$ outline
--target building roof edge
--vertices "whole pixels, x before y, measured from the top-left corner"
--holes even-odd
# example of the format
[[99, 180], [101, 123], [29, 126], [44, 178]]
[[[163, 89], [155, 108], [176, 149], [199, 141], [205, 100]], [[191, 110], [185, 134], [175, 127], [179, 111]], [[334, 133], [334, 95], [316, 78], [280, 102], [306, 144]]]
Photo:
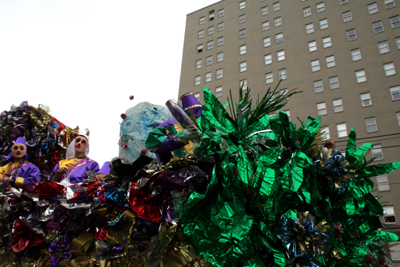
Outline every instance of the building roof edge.
[[218, 3], [223, 1], [225, 0], [222, 0], [218, 1], [212, 4], [197, 10], [187, 14], [186, 16], [188, 16], [201, 10], [205, 9]]

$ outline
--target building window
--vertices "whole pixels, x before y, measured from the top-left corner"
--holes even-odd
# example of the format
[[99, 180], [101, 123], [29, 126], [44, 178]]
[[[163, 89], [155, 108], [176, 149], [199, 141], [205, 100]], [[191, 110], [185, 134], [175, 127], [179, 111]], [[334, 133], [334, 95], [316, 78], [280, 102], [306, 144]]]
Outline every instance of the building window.
[[[396, 219], [394, 211], [394, 207], [392, 206], [384, 206], [383, 208], [384, 218], [384, 222], [387, 223], [396, 223]], [[385, 2], [386, 4], [386, 1]]]
[[274, 19], [275, 27], [278, 27], [282, 25], [282, 21], [281, 17], [278, 17]]
[[375, 158], [377, 160], [382, 160], [383, 158], [383, 154], [382, 150], [381, 145], [373, 145], [371, 148], [371, 149], [372, 158]]
[[326, 115], [327, 113], [326, 106], [325, 102], [321, 102], [323, 103], [318, 103], [317, 105], [317, 109], [318, 115]]
[[382, 54], [390, 52], [389, 46], [387, 41], [383, 41], [378, 43], [378, 47], [380, 52], [380, 54]]
[[326, 128], [325, 126], [321, 132], [323, 134], [323, 138], [329, 140], [330, 138], [330, 133], [329, 128], [327, 125]]
[[342, 99], [335, 99], [337, 100], [333, 100], [333, 108], [335, 113], [340, 112], [342, 112], [344, 110], [343, 106]]
[[390, 87], [391, 97], [392, 95], [392, 100], [399, 100], [400, 98], [400, 86], [392, 86], [394, 87]]
[[359, 70], [355, 72], [357, 81], [357, 83], [365, 82], [367, 79], [366, 80], [366, 75], [365, 70]]
[[197, 46], [197, 50], [199, 53], [202, 52], [203, 48], [203, 44], [201, 44]]
[[198, 39], [200, 39], [204, 37], [204, 30], [200, 30], [198, 33]]
[[400, 37], [396, 37], [395, 40], [396, 38], [396, 43], [399, 50], [400, 48]]
[[206, 66], [208, 66], [212, 64], [212, 55], [211, 55], [207, 57], [206, 60]]
[[378, 189], [378, 191], [389, 191], [390, 189], [389, 183], [388, 180], [387, 174], [383, 174], [383, 175], [376, 176], [377, 183]]
[[317, 51], [317, 45], [316, 41], [310, 41], [312, 42], [308, 42], [309, 52]]
[[200, 59], [196, 61], [196, 69], [200, 69], [202, 66], [202, 59]]
[[281, 89], [280, 92], [280, 96], [283, 96], [287, 94], [288, 93], [288, 89]]
[[363, 108], [364, 107], [372, 105], [372, 103], [370, 93], [362, 93], [361, 95], [360, 93], [360, 97], [362, 104]]
[[373, 26], [374, 32], [376, 33], [383, 32], [384, 30], [383, 25], [381, 21], [377, 21], [379, 22], [376, 22], [372, 24]]
[[209, 12], [209, 18], [210, 22], [212, 20], [214, 20], [214, 10], [213, 10]]
[[224, 29], [224, 22], [220, 23], [218, 25], [218, 31], [223, 31]]
[[366, 118], [365, 121], [367, 129], [367, 132], [376, 132], [378, 130], [377, 127], [376, 121], [375, 117], [371, 117], [373, 118]]
[[322, 38], [323, 43], [323, 47], [326, 48], [331, 47], [332, 45], [331, 37], [330, 36]]
[[303, 11], [304, 17], [307, 17], [312, 15], [311, 11], [311, 7], [305, 7], [307, 8], [303, 8]]
[[241, 39], [246, 37], [246, 29], [243, 29], [239, 31], [239, 38]]
[[261, 8], [261, 12], [262, 16], [269, 14], [268, 13], [268, 6], [263, 7]]
[[399, 16], [395, 16], [390, 18], [389, 18], [391, 25], [392, 28], [400, 27], [400, 20]]
[[216, 90], [216, 97], [221, 97], [222, 95], [222, 87], [217, 87]]
[[328, 68], [334, 67], [336, 65], [335, 62], [334, 56], [333, 55], [331, 56], [326, 57], [326, 61], [327, 67]]
[[385, 72], [386, 76], [388, 76], [395, 75], [396, 73], [395, 68], [393, 62], [389, 63], [387, 63], [383, 65], [384, 67]]
[[211, 82], [211, 74], [212, 76], [211, 72], [209, 72], [205, 74], [205, 81], [206, 83]]
[[241, 1], [240, 3], [239, 1], [239, 9], [244, 9], [245, 7], [245, 1]]
[[220, 9], [222, 10], [219, 10], [218, 15], [219, 17], [223, 17], [224, 15], [224, 9]]
[[366, 7], [368, 7], [368, 10], [369, 14], [374, 14], [379, 12], [378, 8], [377, 3], [374, 3], [370, 4]]
[[353, 20], [352, 17], [351, 11], [349, 11], [342, 13], [342, 14], [344, 22], [348, 22]]
[[342, 123], [335, 125], [337, 126], [338, 138], [345, 137], [347, 136], [347, 130], [346, 123]]
[[216, 72], [216, 78], [217, 80], [222, 78], [223, 76], [223, 69], [218, 69]]
[[323, 19], [319, 21], [321, 31], [322, 30], [328, 28], [328, 23], [327, 19]]
[[316, 5], [317, 9], [318, 14], [319, 13], [325, 11], [325, 6], [323, 2], [320, 2], [322, 3], [319, 3]]
[[199, 24], [201, 25], [205, 23], [205, 17], [200, 17], [199, 20]]
[[214, 26], [212, 26], [208, 28], [208, 35], [212, 35], [214, 32]]
[[280, 10], [280, 2], [277, 2], [273, 3], [273, 11], [277, 11]]
[[222, 46], [224, 43], [224, 37], [219, 37], [217, 40], [217, 46]]
[[276, 34], [276, 43], [279, 44], [277, 43], [282, 43], [283, 41], [283, 33], [280, 33]]
[[318, 93], [323, 92], [323, 85], [322, 80], [317, 80], [319, 81], [314, 81], [314, 87], [315, 93]]
[[400, 112], [397, 112], [396, 114], [398, 123], [400, 127]]
[[222, 62], [223, 60], [223, 52], [221, 52], [217, 54], [217, 62]]
[[242, 55], [246, 54], [246, 45], [243, 45], [239, 47], [240, 53], [240, 55]]
[[381, 145], [374, 145], [371, 147], [371, 151], [372, 157], [376, 159], [377, 160], [382, 160], [383, 158], [383, 153]]
[[273, 73], [271, 72], [267, 73], [266, 74], [266, 84], [274, 83], [273, 82]]
[[384, 0], [384, 1], [386, 8], [387, 9], [388, 9], [392, 8], [396, 6], [395, 3], [395, 1], [393, 0]]
[[340, 5], [343, 5], [348, 3], [348, 0], [339, 0]]
[[277, 54], [277, 61], [283, 61], [285, 58], [285, 54], [284, 50], [280, 50], [282, 51], [278, 51]]
[[241, 62], [240, 65], [240, 72], [245, 72], [247, 69], [247, 63], [245, 62]]
[[286, 68], [284, 69], [282, 69], [278, 71], [279, 73], [279, 79], [284, 80], [288, 79], [287, 78], [287, 75]]
[[270, 37], [265, 37], [263, 40], [264, 47], [269, 47], [271, 44]]
[[346, 31], [348, 40], [349, 41], [356, 40], [357, 38], [357, 37], [355, 29], [353, 29]]
[[265, 31], [269, 30], [270, 26], [269, 28], [269, 21], [266, 21], [262, 23], [262, 30]]
[[194, 95], [197, 100], [201, 99], [200, 98], [200, 93], [195, 93]]
[[320, 70], [320, 67], [319, 60], [313, 60], [315, 61], [311, 61], [311, 64], [312, 72], [315, 72]]
[[362, 58], [361, 53], [359, 48], [351, 50], [351, 54], [353, 62], [354, 61], [361, 60]]
[[239, 18], [239, 22], [240, 24], [246, 22], [246, 15], [244, 14], [242, 15], [240, 15]]
[[243, 80], [241, 80], [239, 84], [241, 89], [243, 90], [247, 90], [247, 79]]
[[314, 32], [314, 28], [313, 23], [308, 23], [310, 24], [306, 24], [306, 33], [309, 34], [313, 33]]
[[265, 65], [268, 65], [272, 63], [272, 58], [271, 54], [266, 55], [264, 57]]
[[335, 89], [339, 88], [339, 85], [338, 76], [333, 76], [335, 77], [330, 77], [329, 80], [330, 85], [330, 89]]
[[208, 42], [207, 45], [207, 50], [211, 50], [213, 47], [213, 41], [212, 40]]
[[199, 75], [200, 76], [196, 76], [195, 79], [195, 86], [196, 86], [200, 85], [201, 81], [201, 76]]

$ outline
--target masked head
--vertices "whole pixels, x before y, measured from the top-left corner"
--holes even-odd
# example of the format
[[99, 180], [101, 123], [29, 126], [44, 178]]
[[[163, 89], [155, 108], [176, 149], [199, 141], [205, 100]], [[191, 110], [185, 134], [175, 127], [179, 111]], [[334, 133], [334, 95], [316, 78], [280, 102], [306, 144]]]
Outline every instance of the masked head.
[[16, 160], [24, 160], [27, 152], [26, 142], [25, 138], [19, 137], [15, 142], [13, 146], [12, 147], [12, 151], [11, 151], [13, 159]]
[[[164, 121], [170, 119], [171, 115], [169, 111], [165, 106], [155, 105], [148, 102], [142, 102], [126, 111], [126, 116], [122, 122], [120, 129], [119, 152], [119, 157], [124, 159], [129, 162], [133, 162], [140, 157], [142, 151], [146, 148], [145, 143], [148, 134], [160, 124]], [[156, 157], [151, 153], [146, 153], [147, 156]]]
[[76, 157], [79, 153], [80, 154], [84, 153], [84, 156], [88, 156], [89, 152], [89, 140], [90, 140], [88, 136], [84, 134], [79, 134], [70, 144], [68, 148], [66, 153], [66, 157], [67, 159]]

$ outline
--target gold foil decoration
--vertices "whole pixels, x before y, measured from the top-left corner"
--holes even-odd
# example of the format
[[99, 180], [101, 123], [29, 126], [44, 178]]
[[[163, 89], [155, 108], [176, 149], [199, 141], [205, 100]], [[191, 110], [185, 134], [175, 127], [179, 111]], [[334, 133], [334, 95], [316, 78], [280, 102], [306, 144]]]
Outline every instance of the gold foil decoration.
[[70, 251], [72, 254], [77, 256], [80, 255], [82, 256], [87, 254], [90, 249], [94, 246], [94, 238], [93, 233], [87, 233], [87, 234], [79, 236], [72, 240], [71, 244], [70, 245]]

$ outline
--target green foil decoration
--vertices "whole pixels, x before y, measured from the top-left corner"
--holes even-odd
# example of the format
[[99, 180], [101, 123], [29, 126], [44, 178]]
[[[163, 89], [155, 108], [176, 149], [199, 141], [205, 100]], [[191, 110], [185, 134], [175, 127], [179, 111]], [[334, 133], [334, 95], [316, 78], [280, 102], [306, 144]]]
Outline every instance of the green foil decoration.
[[[195, 148], [197, 158], [213, 157], [216, 163], [205, 194], [193, 192], [180, 211], [180, 222], [183, 231], [199, 254], [212, 266], [361, 266], [367, 254], [375, 255], [370, 247], [380, 241], [392, 242], [397, 240], [397, 236], [381, 230], [382, 226], [378, 216], [383, 214], [382, 206], [371, 193], [373, 186], [370, 177], [390, 172], [400, 167], [400, 163], [373, 165], [364, 158], [372, 144], [365, 144], [357, 149], [356, 136], [354, 131], [350, 132], [345, 158], [335, 151], [338, 158], [342, 157], [339, 167], [341, 172], [336, 183], [328, 174], [327, 159], [335, 160], [332, 155], [316, 145], [321, 139], [320, 135], [321, 129], [320, 118], [308, 118], [297, 130], [285, 112], [279, 111], [296, 92], [292, 91], [282, 96], [277, 89], [268, 89], [265, 95], [254, 106], [250, 97], [250, 89], [245, 96], [240, 95], [240, 102], [234, 106], [232, 100], [228, 100], [229, 112], [209, 90], [204, 88], [204, 104], [199, 124], [198, 144]], [[313, 215], [315, 224], [326, 229], [330, 245], [314, 243], [314, 247], [323, 252], [319, 255], [297, 254], [294, 248], [285, 247], [278, 237], [287, 217], [298, 220], [298, 215], [309, 211]], [[298, 255], [291, 259], [286, 255]], [[277, 116], [271, 118], [275, 111]]]

